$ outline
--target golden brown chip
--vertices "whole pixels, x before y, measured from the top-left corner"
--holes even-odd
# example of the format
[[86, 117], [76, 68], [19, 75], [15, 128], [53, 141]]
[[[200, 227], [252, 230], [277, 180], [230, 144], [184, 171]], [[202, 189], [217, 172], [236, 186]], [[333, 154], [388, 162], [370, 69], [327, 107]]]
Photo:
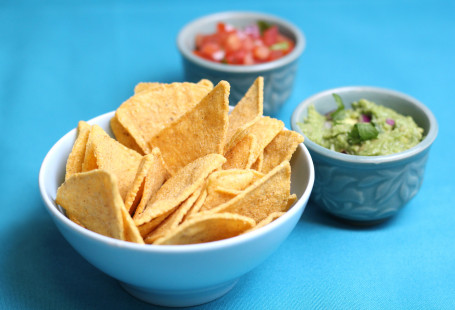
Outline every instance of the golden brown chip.
[[[146, 223], [139, 226], [138, 225], [138, 229], [142, 237], [144, 238], [148, 235], [160, 225], [174, 210], [172, 209], [167, 212], [157, 217]], [[134, 217], [133, 220], [134, 222]]]
[[233, 213], [250, 217], [259, 222], [273, 212], [284, 212], [288, 210], [288, 199], [290, 195], [290, 181], [291, 171], [289, 162], [283, 162], [263, 177], [243, 191], [243, 192], [227, 202], [206, 212], [207, 213]]
[[252, 164], [251, 169], [253, 169], [257, 171], [261, 171], [263, 166], [264, 154], [263, 152], [260, 152], [259, 155], [254, 163]]
[[288, 209], [294, 204], [297, 199], [297, 198], [296, 194], [291, 194], [288, 199], [288, 204], [287, 202], [288, 208]]
[[182, 222], [183, 222], [190, 218], [199, 212], [206, 199], [207, 195], [207, 191], [204, 186], [203, 189], [197, 200], [195, 202], [192, 207], [185, 216]]
[[98, 125], [93, 125], [91, 129], [87, 143], [86, 151], [82, 171], [89, 171], [95, 169], [102, 169], [112, 173], [116, 176], [118, 183], [119, 191], [123, 200], [125, 199], [129, 189], [132, 185], [142, 158], [140, 154], [133, 150], [128, 148], [112, 138]]
[[227, 160], [225, 164], [223, 165], [223, 169], [231, 169], [235, 168], [246, 169], [251, 167], [257, 153], [258, 144], [255, 135], [249, 134], [242, 139], [234, 146], [230, 150], [226, 152], [225, 156]]
[[156, 240], [164, 236], [172, 230], [176, 229], [180, 224], [183, 220], [185, 216], [191, 208], [201, 193], [202, 191], [202, 186], [192, 194], [183, 202], [182, 202], [180, 206], [176, 208], [176, 210], [169, 216], [154, 230], [145, 238], [145, 243], [151, 244]]
[[216, 214], [207, 214], [195, 217], [185, 222], [176, 229], [160, 239], [156, 240], [154, 244], [169, 245], [175, 245], [190, 244], [203, 243], [215, 241], [233, 237], [241, 234], [251, 228], [256, 224], [253, 219], [235, 214], [223, 213]]
[[263, 115], [263, 77], [258, 77], [250, 87], [245, 95], [233, 109], [229, 116], [229, 124], [224, 151], [226, 152], [240, 141], [247, 134], [246, 129], [258, 120]]
[[124, 240], [127, 241], [142, 244], [144, 244], [144, 241], [140, 234], [138, 229], [134, 223], [133, 220], [127, 210], [123, 207], [122, 206], [121, 211], [123, 220], [124, 230]]
[[257, 159], [263, 151], [264, 149], [275, 137], [284, 127], [284, 123], [277, 119], [266, 116], [262, 116], [257, 122], [255, 122], [252, 126], [248, 128], [248, 134], [252, 134], [256, 136], [258, 144], [257, 153], [255, 158]]
[[142, 155], [144, 155], [143, 151], [139, 146], [134, 139], [118, 120], [116, 115], [113, 116], [110, 122], [110, 126], [113, 133], [117, 141], [121, 143], [127, 147], [134, 150]]
[[66, 165], [66, 169], [65, 180], [66, 180], [71, 176], [76, 173], [82, 172], [82, 164], [84, 160], [87, 141], [89, 136], [91, 125], [90, 125], [84, 121], [79, 121], [77, 129], [77, 137], [73, 145], [72, 150], [68, 157]]
[[124, 228], [122, 212], [121, 209], [125, 207], [119, 192], [115, 175], [103, 170], [91, 170], [93, 171], [78, 173], [73, 175], [60, 186], [57, 191], [56, 203], [72, 214], [83, 226], [90, 230], [103, 235], [117, 239], [124, 240]]
[[142, 212], [145, 206], [150, 199], [158, 190], [164, 182], [169, 176], [164, 164], [159, 148], [154, 148], [150, 154], [145, 155], [142, 159], [133, 183], [125, 198], [125, 206], [131, 215], [138, 211], [138, 213]]
[[153, 198], [148, 203], [143, 211], [139, 214], [135, 214], [133, 218], [137, 226], [142, 225], [176, 208], [182, 202], [186, 199], [198, 188], [202, 185], [209, 174], [216, 169], [220, 168], [225, 161], [225, 159], [222, 155], [216, 154], [209, 154], [190, 163], [181, 169], [173, 176], [168, 179], [161, 187]]
[[138, 92], [123, 103], [116, 111], [116, 116], [119, 122], [132, 137], [145, 154], [150, 153], [152, 149], [147, 142], [164, 128], [179, 118], [198, 103], [207, 95], [212, 88], [206, 83], [197, 84], [184, 82], [180, 83], [162, 84], [156, 85], [151, 89]]
[[171, 174], [175, 174], [180, 169], [189, 163], [202, 156], [215, 153], [223, 154], [223, 143], [228, 124], [228, 120], [229, 104], [228, 99], [230, 86], [227, 82], [221, 81], [215, 88], [194, 107], [176, 121], [165, 128], [150, 140], [149, 147], [157, 147], [161, 150], [165, 163]]
[[[162, 85], [166, 85], [165, 83], [153, 82], [139, 82], [135, 87], [134, 92], [137, 93], [141, 92], [142, 91], [150, 91], [154, 89], [158, 88]], [[201, 79], [197, 84], [202, 86], [206, 86], [210, 88], [211, 90], [213, 87], [213, 83], [210, 81], [206, 79]]]
[[286, 213], [284, 212], [272, 212], [264, 219], [258, 223], [251, 229], [247, 232], [258, 229], [265, 226], [269, 224], [284, 214]]
[[295, 151], [300, 143], [302, 143], [304, 139], [302, 135], [294, 131], [286, 130], [281, 130], [275, 137], [265, 148], [263, 154], [264, 154], [263, 163], [262, 167], [261, 172], [267, 173], [280, 163], [284, 161], [290, 161], [292, 155]]

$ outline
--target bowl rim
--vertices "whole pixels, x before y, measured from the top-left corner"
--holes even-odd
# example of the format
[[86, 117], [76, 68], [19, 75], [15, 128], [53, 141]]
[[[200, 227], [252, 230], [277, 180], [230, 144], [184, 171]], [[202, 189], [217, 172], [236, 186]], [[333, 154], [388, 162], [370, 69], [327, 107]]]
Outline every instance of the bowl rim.
[[[311, 194], [314, 183], [315, 176], [314, 167], [311, 155], [304, 144], [300, 143], [298, 147], [307, 159], [306, 163], [309, 167], [308, 184], [301, 196], [287, 212], [279, 218], [259, 229], [241, 235], [226, 239], [206, 243], [183, 245], [163, 245], [141, 244], [120, 240], [105, 236], [89, 230], [73, 222], [58, 209], [60, 208], [55, 202], [55, 198], [52, 198], [46, 187], [46, 179], [48, 176], [48, 167], [53, 164], [52, 158], [55, 154], [56, 150], [72, 136], [76, 136], [76, 128], [73, 128], [63, 136], [53, 145], [44, 158], [40, 168], [38, 179], [40, 193], [46, 209], [56, 223], [59, 222], [67, 228], [84, 237], [104, 244], [108, 246], [119, 247], [139, 252], [151, 252], [159, 254], [180, 253], [180, 254], [211, 251], [215, 251], [221, 248], [227, 248], [249, 242], [268, 234], [279, 226], [288, 221], [299, 212], [304, 210]], [[87, 122], [90, 124], [94, 124], [104, 118], [109, 117], [109, 119], [114, 116], [115, 111], [111, 111], [93, 118]]]
[[[414, 97], [398, 91], [386, 88], [373, 86], [344, 86], [325, 90], [317, 93], [303, 100], [295, 109], [291, 116], [291, 125], [292, 129], [304, 135], [305, 139], [304, 143], [311, 151], [328, 158], [339, 161], [365, 165], [374, 164], [385, 164], [400, 161], [414, 156], [422, 152], [430, 147], [436, 138], [438, 131], [438, 125], [436, 119], [430, 109]], [[309, 104], [318, 99], [335, 93], [340, 94], [352, 92], [353, 91], [365, 91], [397, 97], [411, 103], [423, 112], [429, 120], [429, 129], [427, 134], [421, 142], [409, 149], [402, 152], [387, 155], [371, 156], [352, 155], [340, 153], [326, 148], [310, 140], [301, 130], [297, 123], [302, 122], [302, 113], [307, 110]]]
[[[297, 26], [290, 22], [272, 14], [249, 11], [227, 11], [206, 15], [191, 21], [182, 28], [178, 34], [177, 39], [177, 47], [183, 57], [196, 64], [213, 70], [234, 73], [255, 73], [265, 71], [274, 70], [275, 68], [284, 66], [292, 62], [298, 58], [303, 51], [306, 45], [305, 37], [303, 33]], [[194, 55], [193, 51], [188, 49], [184, 43], [191, 28], [201, 25], [220, 21], [234, 16], [239, 18], [252, 19], [264, 19], [288, 29], [296, 38], [296, 43], [292, 52], [276, 60], [260, 64], [250, 65], [232, 65], [222, 64], [206, 60], [198, 56]]]

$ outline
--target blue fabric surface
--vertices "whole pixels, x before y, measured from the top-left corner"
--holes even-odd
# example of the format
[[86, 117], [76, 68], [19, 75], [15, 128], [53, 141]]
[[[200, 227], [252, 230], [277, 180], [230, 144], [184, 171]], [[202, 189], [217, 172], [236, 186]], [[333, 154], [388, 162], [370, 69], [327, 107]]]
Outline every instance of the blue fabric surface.
[[0, 305], [0, 309], [147, 309], [155, 308], [132, 297], [115, 282], [90, 265], [73, 250], [60, 234], [43, 207], [38, 188], [38, 174], [41, 162], [52, 145], [79, 122], [115, 109], [131, 95], [135, 84], [141, 81], [181, 82], [183, 74], [175, 40], [179, 29], [188, 22], [202, 15], [225, 10], [241, 10], [260, 11], [285, 17], [301, 28], [306, 35], [307, 45], [300, 62], [294, 91], [286, 105], [276, 116], [289, 125], [290, 115], [297, 104], [310, 95], [329, 88], [350, 85], [367, 85], [385, 87], [404, 92], [420, 100], [432, 110], [439, 122], [439, 135], [431, 150], [423, 185], [417, 196], [394, 218], [379, 226], [361, 228], [345, 225], [321, 213], [315, 205], [309, 204], [297, 227], [283, 245], [258, 268], [244, 276], [228, 294], [213, 302], [199, 307], [205, 309], [453, 309], [455, 305], [455, 160], [455, 143], [453, 91], [455, 84], [455, 2], [449, 0], [407, 1], [240, 1], [175, 1], [65, 1], [0, 1]]

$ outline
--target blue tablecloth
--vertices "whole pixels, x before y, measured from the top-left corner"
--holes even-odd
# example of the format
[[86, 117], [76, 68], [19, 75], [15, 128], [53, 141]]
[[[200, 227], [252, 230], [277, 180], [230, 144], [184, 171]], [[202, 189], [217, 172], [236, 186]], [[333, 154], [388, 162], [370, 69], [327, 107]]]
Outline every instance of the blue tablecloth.
[[93, 267], [74, 251], [57, 230], [43, 206], [38, 189], [38, 174], [41, 162], [52, 145], [78, 122], [115, 109], [132, 94], [134, 85], [141, 81], [183, 81], [181, 62], [175, 43], [177, 32], [186, 23], [202, 15], [227, 10], [261, 11], [285, 17], [300, 27], [306, 35], [307, 45], [300, 62], [295, 88], [285, 107], [276, 116], [289, 125], [290, 115], [297, 104], [310, 95], [329, 88], [348, 85], [367, 85], [385, 87], [404, 92], [420, 100], [432, 110], [439, 122], [439, 135], [431, 150], [423, 185], [419, 193], [396, 217], [381, 225], [365, 228], [347, 226], [321, 213], [315, 205], [309, 204], [297, 227], [283, 245], [258, 268], [244, 276], [228, 294], [199, 309], [455, 309], [455, 121], [454, 88], [455, 84], [455, 2], [448, 0], [324, 1], [192, 1], [29, 1], [1, 1], [0, 6], [0, 304], [0, 309], [148, 309], [153, 307], [130, 296], [116, 282]]

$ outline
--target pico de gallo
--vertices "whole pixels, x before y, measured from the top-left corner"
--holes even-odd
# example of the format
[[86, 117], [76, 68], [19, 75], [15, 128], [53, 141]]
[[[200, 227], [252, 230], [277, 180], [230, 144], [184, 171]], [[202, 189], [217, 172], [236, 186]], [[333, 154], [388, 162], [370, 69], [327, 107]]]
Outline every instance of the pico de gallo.
[[280, 58], [290, 53], [295, 46], [295, 42], [281, 33], [276, 25], [269, 24], [263, 21], [259, 21], [242, 29], [238, 29], [227, 23], [218, 22], [216, 32], [212, 34], [198, 34], [196, 37], [196, 46], [194, 54], [208, 60], [220, 63], [235, 65], [253, 65], [272, 61]]

